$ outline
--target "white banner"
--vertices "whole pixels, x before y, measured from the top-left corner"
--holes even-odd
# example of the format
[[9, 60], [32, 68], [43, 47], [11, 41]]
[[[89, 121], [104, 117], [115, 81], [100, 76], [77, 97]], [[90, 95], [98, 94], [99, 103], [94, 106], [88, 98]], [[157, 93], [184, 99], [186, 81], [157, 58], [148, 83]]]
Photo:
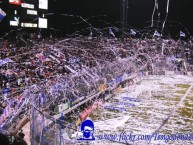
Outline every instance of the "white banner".
[[10, 62], [13, 62], [11, 59], [7, 58], [6, 59], [0, 60], [0, 66], [1, 66]]

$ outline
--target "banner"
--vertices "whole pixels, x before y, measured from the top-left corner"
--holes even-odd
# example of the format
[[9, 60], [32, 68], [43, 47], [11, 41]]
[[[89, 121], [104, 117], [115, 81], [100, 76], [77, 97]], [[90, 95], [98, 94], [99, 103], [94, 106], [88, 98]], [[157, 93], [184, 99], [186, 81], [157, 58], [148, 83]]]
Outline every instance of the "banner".
[[67, 103], [58, 105], [59, 110], [59, 114], [60, 113], [68, 109], [69, 105], [68, 101]]
[[93, 112], [95, 110], [101, 106], [102, 106], [103, 103], [102, 100], [98, 100], [96, 101], [92, 104], [93, 105], [88, 106], [85, 110], [81, 112], [79, 116], [80, 116], [81, 121], [87, 120], [85, 119], [90, 116]]
[[10, 62], [13, 62], [11, 59], [7, 58], [6, 59], [0, 60], [0, 66], [1, 66]]
[[71, 105], [73, 106], [79, 102], [79, 98], [75, 98], [71, 100]]
[[84, 121], [88, 116], [85, 110], [83, 111], [79, 114], [81, 121]]

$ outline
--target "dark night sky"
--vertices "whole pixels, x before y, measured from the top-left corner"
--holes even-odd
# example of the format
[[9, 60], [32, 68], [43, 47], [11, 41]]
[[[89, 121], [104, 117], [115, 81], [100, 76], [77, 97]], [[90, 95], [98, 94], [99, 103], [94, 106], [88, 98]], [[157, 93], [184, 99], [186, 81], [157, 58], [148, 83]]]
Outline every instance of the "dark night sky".
[[[62, 13], [69, 14], [80, 15], [85, 18], [89, 18], [91, 16], [96, 15], [94, 16], [101, 15], [107, 15], [107, 18], [99, 18], [111, 22], [115, 22], [120, 20], [120, 0], [50, 0], [49, 7], [50, 7], [50, 11], [58, 14]], [[154, 0], [129, 0], [128, 19], [128, 25], [139, 28], [142, 28], [148, 24], [150, 25], [150, 23], [145, 23], [146, 21], [150, 21], [153, 10], [154, 4]], [[183, 24], [193, 35], [193, 0], [170, 0], [170, 6], [169, 10], [168, 21], [176, 21]], [[50, 16], [50, 25], [54, 27], [60, 27], [66, 31], [75, 29], [76, 25], [71, 25], [72, 18], [61, 16], [63, 17], [57, 16]], [[159, 0], [159, 9], [161, 13], [161, 20], [165, 19], [166, 14], [166, 10], [167, 0]], [[170, 31], [177, 33], [181, 30], [185, 31], [183, 27], [178, 24], [172, 23], [167, 25]], [[97, 25], [96, 18], [94, 22], [90, 21], [94, 26], [100, 26], [104, 27], [102, 23]], [[155, 16], [157, 19], [157, 13]], [[168, 26], [172, 24], [174, 26]], [[79, 21], [78, 19], [75, 20]]]
[[[74, 31], [89, 27], [89, 26], [84, 23], [76, 25], [72, 23], [81, 21], [79, 18], [62, 16], [59, 14], [69, 14], [82, 16], [84, 18], [88, 18], [92, 16], [106, 15], [106, 17], [102, 17], [94, 18], [88, 20], [93, 26], [102, 28], [110, 26], [99, 20], [106, 21], [112, 24], [114, 22], [120, 21], [120, 0], [49, 0], [49, 13], [54, 13], [56, 15], [48, 16], [49, 20], [49, 27], [60, 29], [62, 33], [73, 33]], [[135, 28], [142, 28], [146, 26], [151, 24], [146, 21], [150, 21], [154, 6], [154, 0], [129, 0], [128, 19], [128, 25], [132, 26]], [[193, 34], [193, 0], [170, 0], [170, 6], [169, 10], [168, 21], [176, 21], [183, 24], [190, 32], [192, 36]], [[181, 25], [173, 23], [167, 23], [168, 30], [175, 35], [179, 33], [180, 30], [185, 31], [185, 30]], [[161, 13], [161, 20], [165, 19], [166, 13], [166, 8], [167, 0], [159, 0], [159, 9]], [[157, 20], [157, 12], [155, 15], [155, 20]], [[3, 29], [1, 25], [0, 31]]]

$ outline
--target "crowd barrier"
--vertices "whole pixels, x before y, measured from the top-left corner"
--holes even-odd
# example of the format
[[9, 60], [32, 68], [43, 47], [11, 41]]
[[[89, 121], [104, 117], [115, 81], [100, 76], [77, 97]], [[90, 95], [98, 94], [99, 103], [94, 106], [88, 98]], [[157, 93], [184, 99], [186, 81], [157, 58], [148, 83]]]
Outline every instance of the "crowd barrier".
[[[79, 113], [79, 117], [75, 120], [73, 120], [71, 124], [67, 127], [63, 121], [62, 124], [64, 125], [62, 125], [55, 120], [55, 121], [51, 120], [35, 109], [33, 109], [32, 117], [31, 122], [31, 140], [32, 144], [37, 145], [35, 144], [48, 145], [68, 145], [75, 144], [75, 142], [72, 142], [69, 137], [71, 137], [72, 133], [76, 131], [78, 126], [87, 118], [98, 108], [102, 105], [104, 100], [98, 98], [98, 96], [108, 90], [108, 89], [114, 92], [118, 92], [121, 91], [122, 82], [129, 85], [133, 85], [131, 84], [136, 83], [142, 79], [136, 75], [138, 74], [125, 74], [121, 76], [117, 76], [114, 80], [109, 81], [108, 83], [99, 85], [98, 89], [99, 93], [98, 94], [94, 96], [99, 99], [97, 99]], [[58, 112], [66, 114], [68, 110], [69, 103], [68, 101], [66, 104], [61, 104], [57, 106], [58, 108]], [[54, 116], [55, 119], [59, 119], [59, 121], [61, 117], [60, 114]], [[109, 96], [105, 96], [105, 98], [107, 97], [111, 97], [110, 94]], [[91, 100], [88, 97], [88, 101]], [[64, 116], [64, 120], [63, 120], [64, 122], [65, 118]], [[65, 109], [68, 108], [67, 110]], [[64, 127], [65, 129], [62, 128]]]

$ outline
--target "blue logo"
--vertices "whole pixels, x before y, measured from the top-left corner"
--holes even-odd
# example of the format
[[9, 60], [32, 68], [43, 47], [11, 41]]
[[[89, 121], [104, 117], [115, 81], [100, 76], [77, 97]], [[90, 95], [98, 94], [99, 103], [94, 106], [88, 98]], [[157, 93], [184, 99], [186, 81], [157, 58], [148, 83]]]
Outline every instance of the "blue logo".
[[86, 120], [84, 121], [83, 121], [80, 128], [82, 133], [82, 137], [76, 140], [84, 140], [88, 141], [95, 140], [94, 133], [94, 124], [92, 120]]

